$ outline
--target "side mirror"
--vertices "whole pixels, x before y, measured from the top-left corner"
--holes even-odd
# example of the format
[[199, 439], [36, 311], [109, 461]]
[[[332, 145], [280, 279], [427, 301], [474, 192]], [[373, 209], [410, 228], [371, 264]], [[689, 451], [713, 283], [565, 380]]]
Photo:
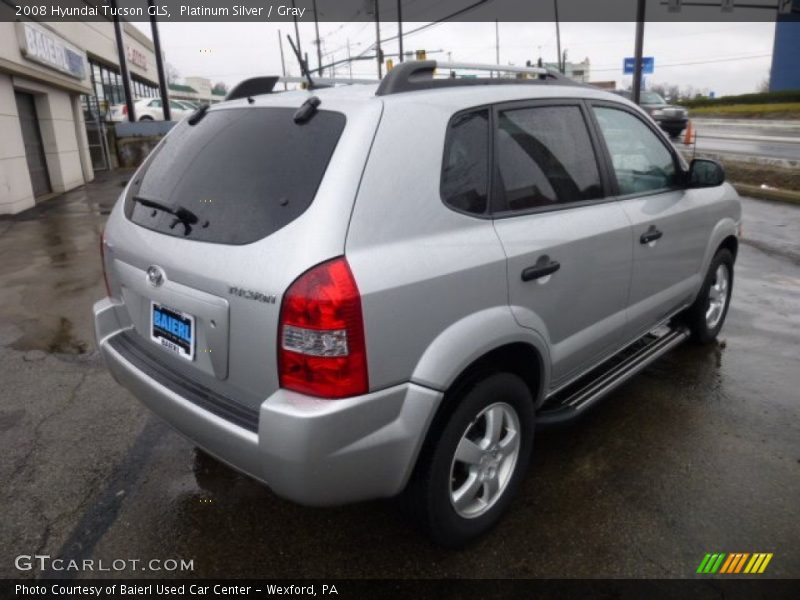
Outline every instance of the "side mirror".
[[688, 186], [692, 188], [711, 187], [715, 187], [721, 185], [725, 180], [725, 174], [724, 169], [721, 164], [716, 161], [708, 159], [693, 159], [691, 163], [688, 175]]

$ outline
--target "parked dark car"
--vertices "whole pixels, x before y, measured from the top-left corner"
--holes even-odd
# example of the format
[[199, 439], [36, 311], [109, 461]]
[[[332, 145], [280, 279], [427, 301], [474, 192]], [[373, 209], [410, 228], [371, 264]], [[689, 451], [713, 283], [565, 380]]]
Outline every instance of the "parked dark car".
[[[688, 110], [684, 107], [669, 104], [666, 100], [657, 93], [648, 91], [642, 91], [640, 95], [640, 101], [639, 105], [653, 118], [660, 127], [672, 137], [677, 137], [685, 129], [688, 119]], [[618, 90], [613, 92], [628, 99], [632, 101], [632, 92], [628, 91]]]

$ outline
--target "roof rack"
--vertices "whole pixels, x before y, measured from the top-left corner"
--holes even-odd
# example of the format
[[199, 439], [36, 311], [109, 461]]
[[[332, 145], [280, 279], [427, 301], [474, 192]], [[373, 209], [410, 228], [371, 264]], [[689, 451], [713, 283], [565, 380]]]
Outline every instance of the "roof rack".
[[[327, 87], [331, 87], [335, 85], [358, 84], [374, 84], [379, 83], [379, 79], [359, 78], [327, 78], [315, 77], [313, 80], [314, 88]], [[279, 82], [308, 84], [306, 77], [284, 76], [279, 79]]]
[[[474, 63], [464, 63], [442, 62], [434, 60], [408, 61], [395, 66], [381, 81], [375, 95], [380, 96], [434, 88], [473, 85], [497, 85], [501, 84], [538, 83], [556, 81], [560, 84], [576, 84], [573, 81], [558, 73], [542, 67], [526, 67], [497, 65]], [[455, 77], [433, 78], [437, 69], [457, 69], [489, 72], [533, 75], [537, 78], [504, 78], [500, 77], [490, 78], [461, 78]]]

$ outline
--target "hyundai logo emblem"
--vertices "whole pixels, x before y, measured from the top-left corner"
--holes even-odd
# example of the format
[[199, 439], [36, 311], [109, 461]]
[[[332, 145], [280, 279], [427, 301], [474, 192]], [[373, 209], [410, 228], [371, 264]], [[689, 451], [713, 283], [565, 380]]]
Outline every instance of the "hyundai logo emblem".
[[149, 283], [155, 287], [159, 286], [163, 283], [164, 279], [164, 272], [160, 267], [156, 266], [150, 266], [147, 270], [147, 276]]

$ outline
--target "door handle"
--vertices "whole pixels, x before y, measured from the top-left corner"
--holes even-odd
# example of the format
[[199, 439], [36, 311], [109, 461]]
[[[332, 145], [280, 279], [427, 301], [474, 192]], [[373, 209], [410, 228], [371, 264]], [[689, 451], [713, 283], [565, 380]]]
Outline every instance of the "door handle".
[[525, 268], [521, 274], [521, 279], [525, 282], [538, 279], [552, 274], [560, 269], [560, 263], [557, 261], [548, 261], [550, 262], [539, 261], [536, 265]]
[[663, 236], [663, 232], [659, 230], [652, 224], [645, 233], [640, 236], [640, 244], [648, 244], [655, 241], [659, 239]]

